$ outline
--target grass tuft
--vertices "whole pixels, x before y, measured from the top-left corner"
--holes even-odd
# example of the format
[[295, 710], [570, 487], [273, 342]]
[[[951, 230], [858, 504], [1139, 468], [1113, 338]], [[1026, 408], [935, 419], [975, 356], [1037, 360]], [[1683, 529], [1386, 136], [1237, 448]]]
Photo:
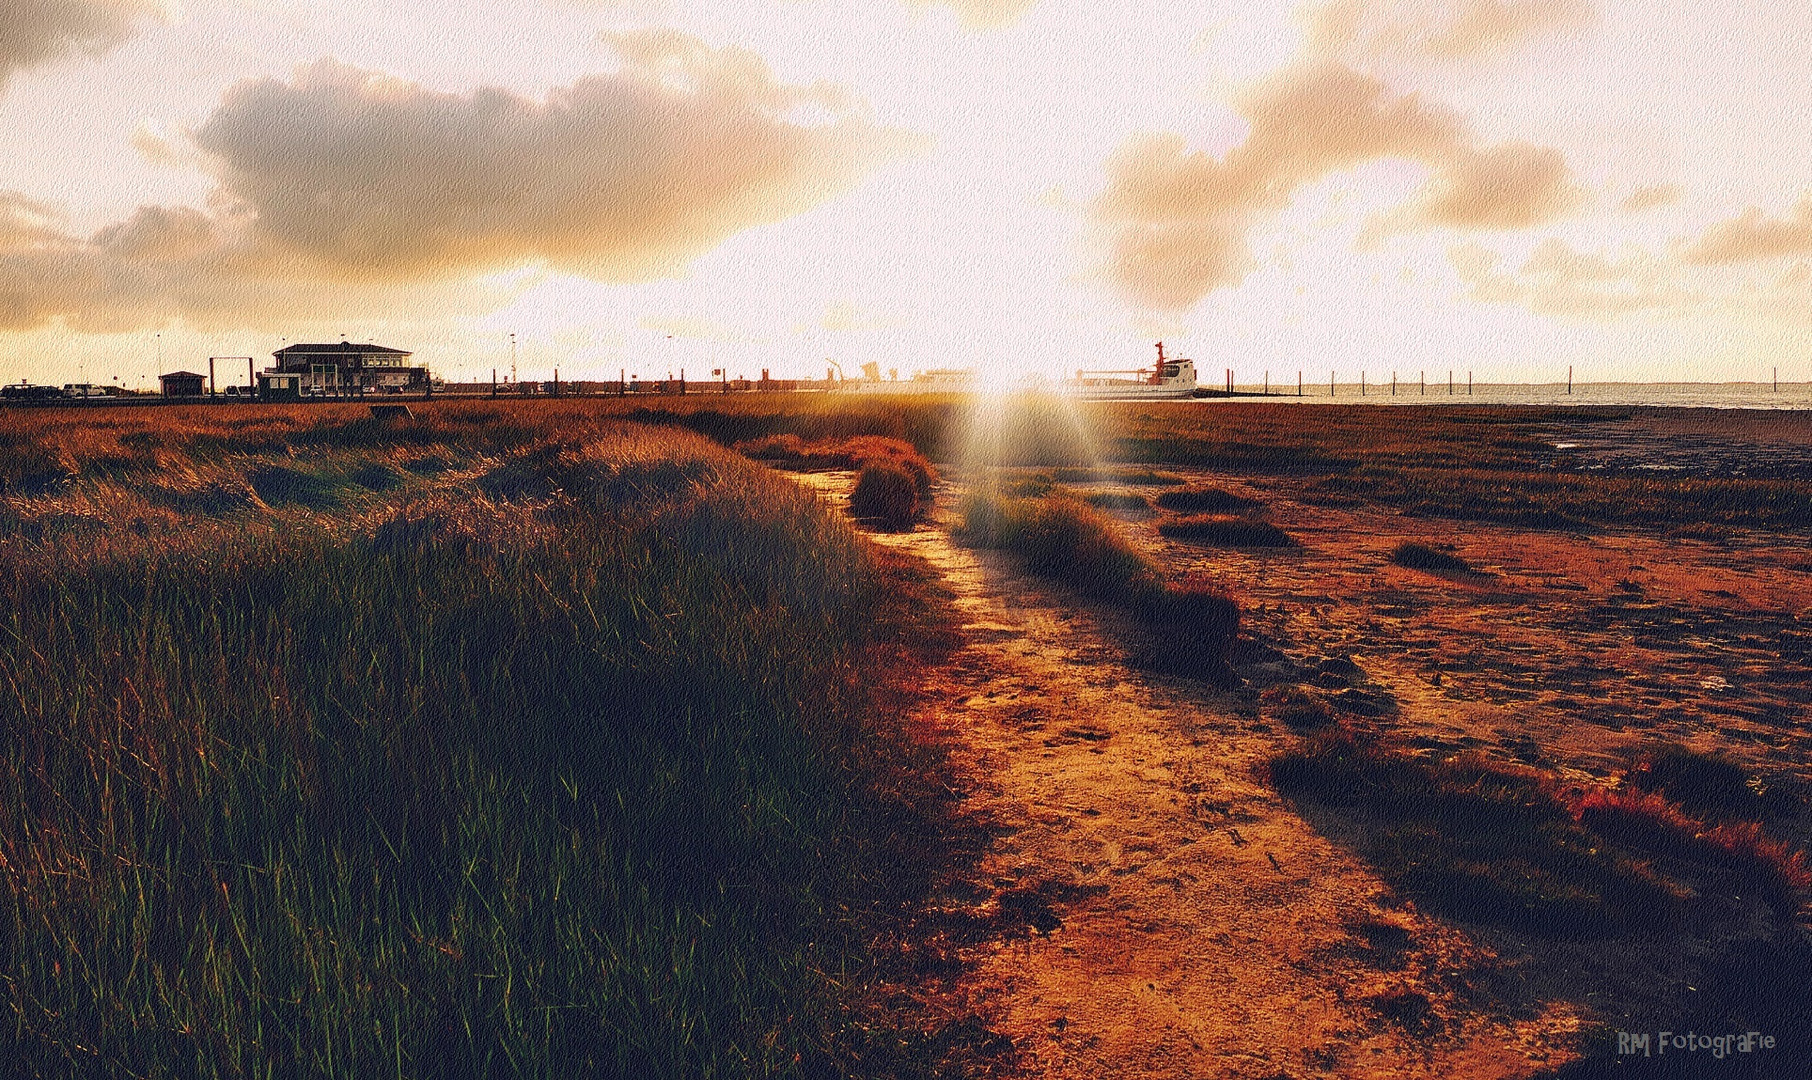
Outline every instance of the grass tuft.
[[850, 512], [859, 519], [871, 520], [887, 530], [909, 529], [927, 508], [913, 473], [889, 460], [863, 466], [850, 496]]
[[1361, 847], [1393, 883], [1437, 910], [1456, 917], [1513, 926], [1559, 937], [1590, 936], [1636, 929], [1682, 915], [1691, 887], [1672, 879], [1652, 862], [1658, 857], [1686, 861], [1702, 872], [1723, 873], [1785, 913], [1796, 911], [1798, 891], [1812, 884], [1805, 856], [1767, 837], [1756, 823], [1708, 826], [1654, 792], [1594, 790], [1580, 795], [1562, 792], [1551, 776], [1532, 769], [1494, 765], [1467, 754], [1441, 759], [1417, 756], [1341, 727], [1321, 727], [1298, 747], [1272, 758], [1269, 773], [1280, 790], [1296, 798], [1359, 813], [1366, 822]]
[[1361, 847], [1391, 883], [1443, 914], [1566, 937], [1598, 935], [1649, 924], [1678, 908], [1677, 896], [1667, 883], [1629, 857], [1617, 853], [1577, 820], [1534, 771], [1496, 768], [1466, 757], [1432, 761], [1377, 744], [1341, 726], [1323, 729], [1270, 762], [1270, 775], [1280, 790], [1293, 797], [1362, 813], [1370, 824]]
[[1186, 539], [1217, 546], [1277, 548], [1292, 547], [1296, 544], [1294, 539], [1270, 523], [1246, 518], [1211, 515], [1198, 515], [1163, 521], [1158, 526], [1159, 534], [1169, 538]]
[[1398, 545], [1390, 554], [1390, 561], [1402, 567], [1432, 571], [1470, 573], [1474, 571], [1472, 565], [1461, 557], [1416, 543], [1406, 542]]
[[1141, 657], [1153, 669], [1230, 686], [1238, 683], [1230, 659], [1238, 629], [1239, 605], [1211, 583], [1199, 580], [1167, 583], [1157, 565], [1130, 545], [1114, 520], [1078, 499], [1062, 494], [1030, 499], [971, 492], [960, 508], [954, 538], [969, 546], [1015, 551], [1030, 571], [1070, 584], [1085, 595], [1129, 609], [1158, 639]]
[[1165, 492], [1156, 497], [1155, 503], [1160, 509], [1191, 513], [1209, 512], [1214, 513], [1236, 513], [1254, 509], [1262, 505], [1260, 501], [1242, 496], [1217, 488], [1198, 488], [1189, 490]]
[[1083, 500], [1089, 505], [1098, 509], [1109, 510], [1138, 511], [1151, 509], [1151, 502], [1145, 495], [1134, 493], [1097, 492], [1086, 495]]

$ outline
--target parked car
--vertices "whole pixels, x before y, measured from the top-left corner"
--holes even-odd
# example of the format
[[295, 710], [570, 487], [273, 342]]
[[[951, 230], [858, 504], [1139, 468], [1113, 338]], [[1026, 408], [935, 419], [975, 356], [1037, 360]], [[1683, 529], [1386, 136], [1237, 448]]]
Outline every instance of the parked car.
[[53, 400], [63, 397], [62, 391], [54, 386], [31, 385], [23, 383], [0, 387], [0, 398], [12, 400], [33, 401]]

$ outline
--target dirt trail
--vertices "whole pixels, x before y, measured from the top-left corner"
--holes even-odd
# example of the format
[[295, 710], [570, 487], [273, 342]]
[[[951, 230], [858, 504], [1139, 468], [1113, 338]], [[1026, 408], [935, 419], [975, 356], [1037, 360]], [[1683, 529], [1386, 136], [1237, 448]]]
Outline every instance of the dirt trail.
[[[932, 679], [925, 706], [953, 721], [977, 784], [971, 803], [998, 837], [965, 901], [1021, 930], [971, 948], [959, 993], [1019, 1049], [1026, 1075], [1045, 1077], [1521, 1076], [1561, 1062], [1580, 1019], [1570, 1008], [1520, 1000], [1491, 950], [1396, 899], [1362, 863], [1318, 834], [1261, 781], [1255, 766], [1280, 744], [1245, 699], [1128, 667], [1116, 613], [1014, 570], [1006, 558], [956, 547], [943, 519], [909, 534], [877, 537], [937, 566], [964, 614], [968, 644]], [[831, 495], [844, 483], [820, 476], [814, 484]]]

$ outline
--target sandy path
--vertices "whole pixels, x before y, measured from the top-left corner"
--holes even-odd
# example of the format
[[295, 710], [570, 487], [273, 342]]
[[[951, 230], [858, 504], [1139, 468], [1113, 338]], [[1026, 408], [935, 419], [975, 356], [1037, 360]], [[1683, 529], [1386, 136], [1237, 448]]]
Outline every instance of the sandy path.
[[[955, 723], [976, 784], [971, 803], [998, 837], [972, 885], [977, 914], [1004, 913], [1014, 931], [971, 948], [959, 993], [1018, 1047], [1026, 1075], [1049, 1077], [1519, 1076], [1559, 1062], [1577, 1019], [1569, 1009], [1505, 999], [1484, 987], [1512, 986], [1491, 951], [1396, 899], [1361, 863], [1314, 831], [1263, 783], [1255, 767], [1281, 740], [1257, 721], [1249, 700], [1127, 667], [1116, 613], [1080, 600], [1059, 586], [1017, 574], [1005, 558], [954, 546], [943, 522], [880, 541], [912, 551], [939, 569], [965, 615], [967, 644], [928, 687], [927, 705]], [[823, 476], [816, 485], [831, 493], [839, 482]]]

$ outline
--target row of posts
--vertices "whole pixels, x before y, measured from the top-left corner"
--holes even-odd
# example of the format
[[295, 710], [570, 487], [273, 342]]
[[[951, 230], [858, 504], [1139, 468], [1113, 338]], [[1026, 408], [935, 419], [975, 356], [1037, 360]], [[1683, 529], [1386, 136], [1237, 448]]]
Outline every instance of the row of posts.
[[[1225, 369], [1225, 395], [1232, 396], [1234, 392], [1233, 368]], [[1361, 372], [1359, 383], [1359, 396], [1366, 396], [1368, 388], [1365, 372]], [[1421, 372], [1418, 379], [1419, 394], [1426, 395], [1427, 390], [1425, 372]], [[1268, 370], [1264, 373], [1263, 396], [1272, 396]], [[1304, 374], [1299, 370], [1296, 397], [1304, 396]], [[1449, 395], [1457, 393], [1454, 372], [1450, 370], [1448, 374]], [[1330, 371], [1329, 391], [1331, 397], [1336, 395], [1336, 372]], [[1473, 374], [1468, 370], [1466, 382], [1466, 393], [1470, 396], [1473, 392]], [[1391, 393], [1394, 397], [1398, 392], [1398, 381], [1395, 373], [1391, 374]], [[1568, 393], [1571, 393], [1572, 371], [1569, 367]]]

